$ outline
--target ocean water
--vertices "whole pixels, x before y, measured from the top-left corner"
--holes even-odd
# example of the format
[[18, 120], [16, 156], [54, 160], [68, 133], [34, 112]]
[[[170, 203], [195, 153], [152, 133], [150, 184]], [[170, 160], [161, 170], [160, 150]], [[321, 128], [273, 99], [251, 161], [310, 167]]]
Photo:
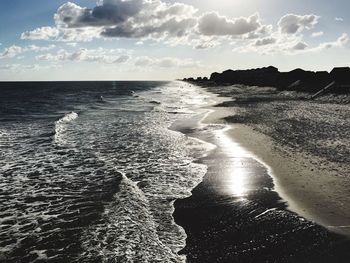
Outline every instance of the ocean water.
[[172, 219], [174, 200], [189, 196], [192, 189], [200, 182], [206, 171], [206, 167], [194, 162], [199, 148], [201, 153], [207, 149], [205, 143], [168, 128], [175, 122], [191, 118], [201, 112], [200, 107], [207, 104], [209, 98], [195, 87], [179, 82], [54, 82], [50, 83], [1, 83], [0, 90], [0, 262], [184, 262], [185, 258], [177, 254], [185, 245], [186, 234]]

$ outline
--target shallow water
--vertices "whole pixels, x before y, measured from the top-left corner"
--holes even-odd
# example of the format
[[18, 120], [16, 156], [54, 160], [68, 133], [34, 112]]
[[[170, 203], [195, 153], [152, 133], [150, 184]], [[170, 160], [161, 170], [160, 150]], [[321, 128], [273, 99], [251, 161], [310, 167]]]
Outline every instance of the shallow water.
[[202, 105], [206, 105], [208, 97], [199, 93], [195, 88], [179, 82], [68, 82], [54, 83], [1, 84], [0, 113], [0, 221], [0, 262], [34, 262], [38, 261], [95, 262], [185, 262], [185, 257], [177, 254], [185, 245], [186, 234], [173, 220], [173, 201], [189, 196], [192, 189], [200, 182], [206, 171], [206, 167], [193, 162], [198, 152], [202, 153], [209, 149], [205, 143], [168, 128], [175, 120], [193, 117]]

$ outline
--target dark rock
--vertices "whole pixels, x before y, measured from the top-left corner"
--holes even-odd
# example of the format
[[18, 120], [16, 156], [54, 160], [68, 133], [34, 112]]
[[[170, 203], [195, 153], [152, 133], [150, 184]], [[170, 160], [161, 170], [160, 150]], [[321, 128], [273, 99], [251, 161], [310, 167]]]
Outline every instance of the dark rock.
[[350, 68], [348, 67], [338, 67], [340, 68], [335, 68], [331, 71], [330, 75], [331, 75], [332, 80], [339, 82], [350, 84]]
[[222, 74], [215, 72], [211, 74], [210, 79], [210, 80], [215, 82], [219, 82], [220, 76]]

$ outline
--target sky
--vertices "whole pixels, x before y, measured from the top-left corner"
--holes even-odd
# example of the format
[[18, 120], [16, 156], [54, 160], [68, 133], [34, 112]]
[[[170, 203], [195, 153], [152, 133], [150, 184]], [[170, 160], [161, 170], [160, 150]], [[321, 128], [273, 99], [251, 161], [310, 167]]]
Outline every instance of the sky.
[[220, 72], [227, 69], [246, 69], [273, 65], [284, 71], [300, 68], [311, 70], [330, 70], [337, 66], [350, 66], [350, 19], [347, 13], [350, 8], [350, 2], [346, 0], [191, 0], [184, 1], [156, 0], [88, 0], [67, 1], [63, 0], [48, 1], [44, 0], [7, 0], [0, 4], [0, 80], [142, 80], [168, 80], [192, 76], [209, 76], [214, 71]]

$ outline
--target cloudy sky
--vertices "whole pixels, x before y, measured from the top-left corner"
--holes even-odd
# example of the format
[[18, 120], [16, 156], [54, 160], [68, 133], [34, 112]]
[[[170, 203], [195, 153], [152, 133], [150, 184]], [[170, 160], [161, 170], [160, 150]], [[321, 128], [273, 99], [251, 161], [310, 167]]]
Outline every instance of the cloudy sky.
[[350, 20], [348, 13], [350, 6], [349, 0], [189, 0], [79, 0], [70, 2], [62, 0], [49, 1], [45, 0], [12, 0], [2, 1], [0, 12], [0, 80], [94, 80], [105, 79], [128, 80], [173, 79], [188, 76], [205, 76], [214, 71], [221, 71], [229, 68], [241, 69], [273, 65], [285, 71], [298, 67], [313, 70], [329, 70], [335, 66], [350, 66], [349, 36]]

